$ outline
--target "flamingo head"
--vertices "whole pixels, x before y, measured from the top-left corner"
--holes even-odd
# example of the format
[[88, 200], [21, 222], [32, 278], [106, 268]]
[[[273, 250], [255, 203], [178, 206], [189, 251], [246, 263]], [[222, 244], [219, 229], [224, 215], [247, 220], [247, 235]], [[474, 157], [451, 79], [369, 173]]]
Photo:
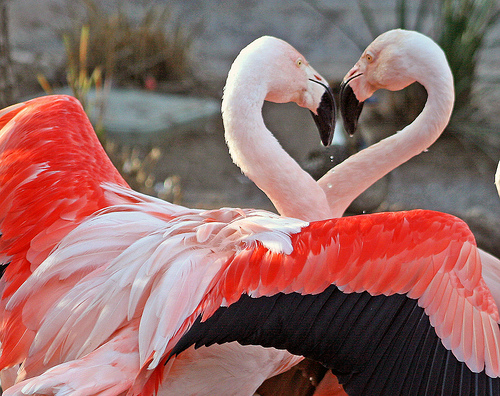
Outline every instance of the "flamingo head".
[[[245, 51], [249, 55], [243, 57], [252, 63], [255, 76], [260, 75], [261, 82], [265, 78], [267, 92], [265, 100], [277, 103], [295, 102], [300, 106], [310, 110], [319, 131], [322, 143], [327, 146], [331, 143], [334, 131], [336, 107], [332, 91], [326, 79], [319, 74], [296, 49], [283, 40], [269, 36], [263, 36], [253, 42], [242, 51], [243, 56]], [[256, 70], [262, 70], [261, 74]]]
[[394, 29], [380, 35], [367, 47], [358, 61], [345, 76], [341, 85], [340, 94], [340, 110], [346, 131], [351, 135], [355, 132], [364, 101], [370, 97], [379, 89], [397, 91], [402, 89], [416, 81], [420, 81], [425, 72], [428, 60], [433, 58], [432, 53], [437, 46], [431, 39], [417, 32], [398, 29]]
[[280, 40], [281, 41], [283, 58], [280, 63], [281, 74], [286, 81], [275, 80], [270, 84], [266, 100], [278, 103], [290, 102], [294, 102], [303, 107], [309, 109], [312, 115], [320, 134], [321, 140], [324, 146], [330, 145], [332, 141], [335, 127], [335, 122], [336, 106], [332, 91], [326, 80], [312, 67], [302, 55], [287, 43]]

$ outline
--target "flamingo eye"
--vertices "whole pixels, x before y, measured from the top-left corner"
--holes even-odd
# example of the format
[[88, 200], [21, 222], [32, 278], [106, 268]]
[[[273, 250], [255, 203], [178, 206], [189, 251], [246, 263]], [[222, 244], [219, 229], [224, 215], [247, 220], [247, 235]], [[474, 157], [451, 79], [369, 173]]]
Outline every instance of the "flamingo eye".
[[298, 59], [296, 62], [297, 66], [301, 66], [303, 63], [302, 59]]
[[373, 57], [370, 53], [367, 53], [366, 56], [366, 60], [371, 63], [372, 62], [374, 58]]

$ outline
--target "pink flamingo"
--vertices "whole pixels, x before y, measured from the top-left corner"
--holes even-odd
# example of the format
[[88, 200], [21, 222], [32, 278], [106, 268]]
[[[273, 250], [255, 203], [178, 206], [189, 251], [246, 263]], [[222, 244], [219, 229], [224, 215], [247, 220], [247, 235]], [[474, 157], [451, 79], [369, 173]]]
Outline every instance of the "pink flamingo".
[[[122, 204], [130, 204], [135, 212], [150, 204], [160, 205], [161, 219], [170, 219], [179, 211], [183, 212], [187, 209], [154, 200], [131, 191], [106, 156], [80, 106], [70, 97], [45, 97], [16, 105], [2, 111], [0, 141], [0, 181], [2, 209], [0, 213], [0, 257], [6, 268], [1, 281], [2, 344], [4, 348], [0, 361], [2, 367], [14, 366], [14, 370], [3, 370], [2, 375], [4, 388], [14, 381], [41, 373], [50, 367], [74, 357], [75, 351], [64, 354], [59, 351], [51, 360], [45, 355], [41, 361], [31, 355], [40, 338], [40, 321], [47, 322], [43, 317], [52, 304], [78, 285], [88, 274], [96, 269], [95, 263], [84, 266], [62, 280], [56, 280], [39, 268], [43, 262], [48, 267], [55, 256], [49, 254], [74, 228], [88, 220], [96, 211]], [[260, 171], [270, 175], [276, 163], [297, 173], [300, 168], [283, 150], [265, 127], [260, 112], [264, 99], [281, 102], [294, 101], [311, 110], [325, 144], [332, 137], [334, 122], [334, 101], [326, 82], [297, 51], [283, 41], [268, 36], [256, 41], [242, 51], [232, 68], [226, 87], [223, 107], [227, 138], [233, 157], [251, 177], [253, 171], [248, 156], [259, 163]], [[236, 344], [191, 352], [181, 355], [174, 367], [183, 374], [182, 380], [164, 381], [175, 394], [176, 385], [183, 391], [191, 379], [203, 381], [200, 371], [207, 370], [205, 361], [223, 361], [224, 354], [228, 355], [227, 364], [214, 364], [207, 375], [212, 380], [217, 377], [216, 387], [223, 383], [227, 389], [240, 380], [234, 365], [239, 365], [242, 376], [251, 373], [249, 390], [257, 388], [262, 381], [301, 359], [286, 352], [255, 347], [243, 347]], [[131, 345], [135, 345], [130, 336], [135, 325], [132, 319], [131, 325], [121, 332], [117, 327], [118, 343], [114, 338], [91, 357], [97, 359], [118, 359], [116, 377], [104, 371], [99, 382], [104, 389], [113, 380], [123, 388], [123, 373], [128, 373], [129, 381], [134, 379], [138, 358], [126, 353], [113, 357], [119, 350], [131, 352]], [[305, 212], [310, 217], [326, 217], [329, 210], [324, 195], [312, 178], [303, 174], [298, 181], [323, 197], [322, 206], [315, 207], [305, 197], [279, 203], [279, 191], [274, 183], [284, 184], [285, 176], [273, 179], [273, 185], [260, 176], [259, 181], [283, 212]], [[52, 296], [45, 299], [43, 307], [27, 285], [36, 278], [45, 283], [44, 294]], [[71, 369], [85, 371], [84, 365], [96, 363], [89, 358], [78, 361], [80, 365]], [[252, 126], [254, 142], [243, 141]], [[230, 368], [234, 374], [225, 383], [222, 377]], [[273, 152], [274, 162], [264, 161], [268, 152]], [[87, 381], [78, 390], [88, 395]], [[27, 291], [19, 304], [12, 302], [22, 296], [22, 290]], [[111, 260], [104, 254], [94, 262]], [[233, 348], [246, 356], [243, 363]], [[268, 367], [261, 362], [274, 361], [274, 366]], [[17, 365], [22, 362], [22, 369], [17, 377]], [[71, 266], [66, 260], [64, 266], [71, 273]], [[232, 210], [220, 210], [232, 217]], [[242, 117], [247, 117], [249, 124], [242, 123]], [[261, 151], [252, 148], [256, 145], [264, 147]], [[213, 367], [220, 366], [219, 374]], [[28, 278], [28, 283], [18, 290]], [[238, 384], [245, 393], [245, 386]], [[183, 363], [191, 361], [188, 367]]]
[[497, 189], [497, 190], [500, 196], [500, 161], [495, 175], [495, 182]]
[[[416, 81], [422, 84], [428, 92], [428, 100], [421, 114], [408, 126], [394, 135], [350, 157], [322, 177], [318, 182], [325, 192], [334, 216], [342, 216], [349, 205], [359, 194], [389, 172], [412, 157], [426, 150], [440, 135], [448, 123], [452, 111], [454, 99], [453, 78], [445, 57], [440, 48], [428, 38], [419, 33], [397, 29], [383, 34], [368, 46], [352, 69], [347, 73], [341, 86], [341, 113], [347, 130], [351, 135], [355, 132], [364, 101], [378, 89], [399, 90]], [[498, 306], [500, 306], [500, 260], [479, 249], [483, 268], [483, 276]], [[497, 186], [500, 195], [500, 165], [496, 175]]]
[[[327, 196], [334, 216], [341, 216], [352, 201], [363, 191], [386, 174], [412, 157], [426, 150], [442, 133], [449, 121], [452, 112], [454, 100], [453, 78], [444, 54], [437, 44], [427, 37], [417, 32], [397, 29], [382, 34], [367, 47], [358, 61], [346, 75], [341, 87], [341, 111], [344, 122], [350, 134], [354, 134], [364, 101], [378, 89], [399, 90], [416, 81], [422, 84], [428, 93], [428, 99], [420, 115], [409, 125], [397, 133], [347, 159], [323, 176], [318, 182]], [[483, 266], [483, 274], [498, 306], [500, 306], [500, 260], [479, 249]], [[500, 183], [500, 169], [496, 176], [497, 187]], [[412, 51], [419, 55], [409, 56]], [[372, 165], [376, 161], [377, 166]]]
[[[405, 369], [414, 391], [434, 374], [424, 356], [436, 357], [431, 362], [446, 362], [446, 374], [461, 372], [463, 380], [481, 381], [480, 385], [498, 389], [499, 362], [497, 309], [480, 275], [481, 265], [472, 235], [464, 223], [449, 215], [425, 211], [402, 212], [313, 222], [281, 217], [259, 211], [229, 209], [203, 212], [181, 208], [139, 195], [121, 186], [104, 183], [104, 195], [115, 204], [85, 220], [64, 237], [58, 246], [9, 299], [6, 307], [25, 315], [36, 334], [25, 369], [36, 371], [36, 365], [52, 365], [61, 355], [78, 360], [56, 366], [42, 375], [43, 385], [35, 379], [16, 385], [6, 393], [35, 394], [62, 388], [79, 373], [72, 368], [89, 369], [109, 361], [103, 380], [108, 379], [113, 368], [122, 365], [128, 375], [142, 367], [129, 394], [153, 394], [162, 379], [175, 374], [176, 355], [194, 342], [201, 345], [236, 340], [245, 343], [285, 348], [293, 353], [313, 357], [335, 370], [354, 391], [367, 384], [374, 369], [385, 362]], [[61, 279], [73, 281], [72, 289], [59, 290], [59, 295], [52, 296]], [[399, 356], [414, 358], [415, 368], [405, 367]], [[122, 375], [122, 392], [128, 389], [130, 376]], [[53, 299], [40, 306], [34, 300], [46, 295]], [[469, 324], [462, 323], [463, 312], [472, 314]], [[385, 384], [380, 382], [373, 384], [380, 390]], [[443, 343], [454, 352], [447, 352]]]

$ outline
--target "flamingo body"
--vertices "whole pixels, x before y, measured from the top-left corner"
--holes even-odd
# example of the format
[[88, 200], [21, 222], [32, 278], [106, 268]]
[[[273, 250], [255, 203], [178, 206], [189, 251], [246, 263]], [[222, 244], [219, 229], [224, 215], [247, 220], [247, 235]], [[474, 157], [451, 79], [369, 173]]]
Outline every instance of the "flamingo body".
[[[206, 320], [223, 307], [237, 303], [244, 294], [255, 300], [261, 297], [293, 294], [306, 299], [332, 292], [331, 285], [337, 290], [334, 299], [337, 304], [348, 296], [367, 290], [367, 295], [403, 293], [423, 307], [442, 343], [453, 351], [456, 361], [464, 360], [473, 372], [482, 372], [497, 377], [499, 356], [499, 344], [498, 311], [480, 275], [479, 256], [472, 236], [466, 225], [452, 216], [435, 212], [413, 211], [334, 219], [309, 223], [260, 211], [227, 209], [207, 211], [181, 209], [165, 210], [160, 202], [143, 202], [139, 212], [136, 205], [118, 205], [106, 209], [68, 234], [51, 255], [16, 292], [9, 303], [9, 309], [33, 295], [40, 299], [51, 299], [49, 311], [40, 312], [40, 323], [32, 324], [38, 331], [25, 364], [27, 371], [36, 372], [40, 360], [55, 366], [54, 356], [63, 355], [70, 359], [83, 359], [99, 345], [115, 342], [115, 333], [138, 320], [138, 354], [141, 371], [131, 394], [139, 394], [145, 389], [155, 389], [158, 384], [148, 384], [148, 380], [157, 381], [169, 374], [163, 363], [200, 315]], [[54, 279], [64, 278], [85, 270], [88, 274], [63, 296], [54, 298], [51, 290], [44, 287]], [[469, 311], [474, 321], [466, 325], [454, 320]], [[231, 334], [247, 327], [242, 321], [242, 326], [226, 326]], [[275, 326], [283, 320], [269, 317], [265, 326]], [[99, 244], [100, 258], [94, 255], [91, 240]], [[369, 309], [366, 318], [357, 313], [362, 321], [372, 319], [373, 310]], [[260, 329], [260, 333], [276, 335], [282, 332]], [[108, 237], [102, 240], [100, 230], [110, 230]], [[239, 315], [248, 316], [246, 309], [238, 309]], [[296, 306], [290, 305], [292, 312], [301, 312]], [[396, 305], [394, 317], [401, 308]]]

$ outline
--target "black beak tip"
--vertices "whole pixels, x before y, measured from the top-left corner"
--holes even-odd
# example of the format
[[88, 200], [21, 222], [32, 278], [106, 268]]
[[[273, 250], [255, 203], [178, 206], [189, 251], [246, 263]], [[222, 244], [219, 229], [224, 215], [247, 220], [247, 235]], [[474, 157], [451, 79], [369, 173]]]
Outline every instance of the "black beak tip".
[[326, 137], [324, 136], [321, 137], [321, 141], [323, 145], [324, 146], [326, 147], [330, 146], [333, 140], [333, 134], [332, 132], [331, 136]]
[[320, 136], [322, 144], [326, 147], [331, 145], [333, 139], [335, 127], [336, 119], [336, 104], [333, 95], [329, 86], [323, 95], [319, 106], [317, 110], [317, 114], [311, 113], [318, 129]]
[[340, 111], [344, 127], [347, 133], [352, 137], [357, 130], [358, 122], [362, 110], [364, 102], [359, 102], [349, 84], [349, 80], [341, 83], [340, 89]]

